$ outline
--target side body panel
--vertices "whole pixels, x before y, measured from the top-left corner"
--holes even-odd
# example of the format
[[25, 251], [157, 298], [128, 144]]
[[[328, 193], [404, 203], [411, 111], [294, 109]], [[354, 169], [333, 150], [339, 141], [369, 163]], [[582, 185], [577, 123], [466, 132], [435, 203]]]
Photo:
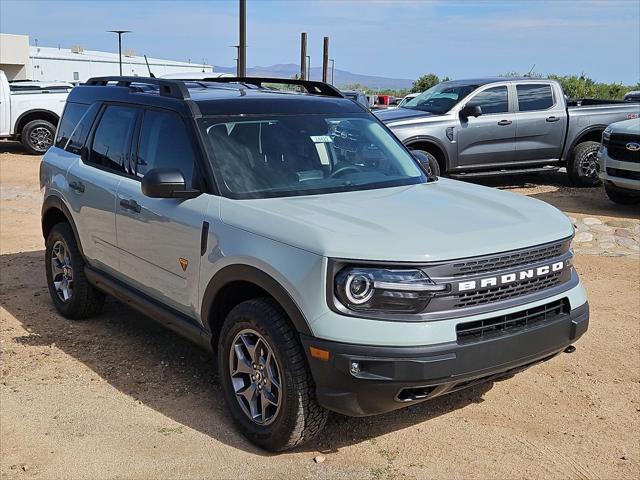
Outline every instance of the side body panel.
[[[147, 197], [141, 193], [140, 181], [130, 178], [123, 177], [119, 185], [115, 204], [116, 214], [117, 242], [120, 260], [119, 276], [139, 290], [188, 316], [196, 317], [199, 309], [199, 274], [201, 233], [203, 222], [210, 208], [211, 195], [204, 194], [192, 199], [164, 199]], [[124, 208], [122, 204], [133, 199], [139, 206], [139, 211]]]

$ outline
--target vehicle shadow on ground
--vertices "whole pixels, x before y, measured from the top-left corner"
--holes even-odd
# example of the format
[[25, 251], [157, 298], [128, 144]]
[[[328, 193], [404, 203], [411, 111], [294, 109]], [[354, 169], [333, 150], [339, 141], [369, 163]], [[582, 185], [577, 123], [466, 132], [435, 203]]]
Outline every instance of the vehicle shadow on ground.
[[[55, 347], [85, 365], [117, 390], [178, 423], [203, 433], [230, 446], [259, 455], [269, 456], [270, 454], [250, 444], [234, 427], [226, 411], [221, 390], [214, 375], [215, 365], [211, 355], [113, 299], [107, 299], [103, 312], [96, 318], [75, 322], [65, 319], [55, 312], [46, 287], [42, 251], [33, 251], [0, 255], [0, 305], [19, 321], [28, 333], [18, 332], [8, 335], [16, 342], [29, 347]], [[491, 382], [381, 416], [363, 418], [351, 418], [335, 415], [331, 417], [324, 434], [318, 439], [297, 450], [329, 452], [423, 422], [474, 403], [482, 402], [482, 396], [493, 386]]]
[[30, 157], [37, 157], [36, 155], [32, 155], [28, 153], [20, 142], [14, 141], [6, 141], [2, 140], [4, 141], [0, 141], [0, 153], [10, 153], [18, 155], [22, 155]]
[[550, 172], [541, 174], [519, 175], [474, 179], [472, 183], [508, 191], [526, 188], [537, 189], [541, 188], [545, 190], [539, 193], [529, 193], [528, 196], [544, 201], [569, 214], [598, 215], [620, 218], [636, 219], [640, 218], [640, 205], [619, 205], [613, 202], [607, 197], [603, 186], [588, 188], [578, 188], [570, 186], [567, 175], [562, 172]]

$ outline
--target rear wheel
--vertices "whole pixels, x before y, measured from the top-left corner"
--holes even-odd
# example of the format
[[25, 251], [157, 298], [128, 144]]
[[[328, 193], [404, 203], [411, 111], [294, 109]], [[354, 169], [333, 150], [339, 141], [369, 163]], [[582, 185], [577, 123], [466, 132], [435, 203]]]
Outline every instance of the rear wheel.
[[84, 272], [84, 261], [79, 251], [73, 232], [67, 223], [59, 223], [53, 227], [46, 240], [45, 260], [47, 284], [53, 303], [60, 314], [70, 319], [78, 319], [90, 317], [99, 314], [104, 302], [104, 294], [93, 287], [88, 281]]
[[246, 301], [234, 307], [228, 315], [221, 331], [218, 349], [219, 376], [227, 405], [238, 428], [252, 442], [267, 450], [278, 451], [293, 448], [315, 437], [324, 427], [328, 412], [318, 405], [315, 398], [315, 387], [303, 351], [296, 334], [285, 315], [273, 300], [266, 298]]
[[56, 128], [54, 125], [47, 121], [43, 120], [34, 120], [27, 123], [22, 130], [21, 135], [21, 141], [25, 149], [30, 153], [36, 155], [44, 154], [53, 144]]
[[597, 154], [600, 144], [594, 141], [585, 141], [575, 146], [571, 158], [567, 167], [567, 172], [571, 186], [582, 187], [594, 187], [600, 185], [601, 181], [598, 176], [596, 165]]
[[424, 150], [418, 149], [410, 149], [414, 153], [419, 153], [416, 157], [426, 169], [428, 174], [432, 176], [441, 176], [440, 167], [438, 163], [437, 158], [432, 154]]
[[640, 203], [640, 192], [634, 195], [634, 194], [621, 191], [610, 186], [605, 184], [605, 191], [610, 200], [616, 203], [623, 205], [634, 205]]

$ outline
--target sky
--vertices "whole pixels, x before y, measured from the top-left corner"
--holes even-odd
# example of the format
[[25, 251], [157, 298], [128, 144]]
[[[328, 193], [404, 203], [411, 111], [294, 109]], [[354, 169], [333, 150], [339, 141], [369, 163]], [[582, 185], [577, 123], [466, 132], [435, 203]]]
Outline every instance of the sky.
[[[335, 68], [363, 74], [412, 79], [429, 72], [454, 78], [494, 75], [513, 71], [526, 73], [535, 65], [535, 73], [584, 74], [598, 81], [634, 84], [640, 81], [640, 0], [374, 0], [349, 1], [331, 0], [247, 0], [247, 66], [267, 66], [279, 63], [299, 63], [300, 32], [307, 32], [312, 66], [320, 66], [322, 54], [322, 36], [330, 36], [330, 57], [335, 59]], [[238, 44], [238, 0], [180, 1], [135, 0], [67, 1], [0, 0], [0, 31], [4, 33], [29, 34], [32, 45], [36, 38], [41, 46], [63, 46], [82, 45], [85, 49], [117, 51], [116, 37], [106, 30], [123, 29], [134, 31], [124, 37], [123, 48], [153, 57], [226, 66], [235, 66], [235, 49], [229, 46]]]

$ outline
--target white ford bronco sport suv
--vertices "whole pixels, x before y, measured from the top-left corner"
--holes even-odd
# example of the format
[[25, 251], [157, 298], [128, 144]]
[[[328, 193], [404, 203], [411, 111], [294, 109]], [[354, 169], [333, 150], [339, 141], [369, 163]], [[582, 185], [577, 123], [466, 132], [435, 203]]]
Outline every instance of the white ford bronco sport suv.
[[[572, 265], [572, 225], [566, 216], [546, 203], [519, 195], [427, 175], [416, 159], [371, 113], [327, 84], [311, 81], [237, 78], [184, 81], [130, 77], [94, 78], [70, 92], [53, 147], [44, 156], [39, 177], [43, 191], [42, 228], [46, 243], [46, 274], [52, 300], [60, 314], [73, 320], [97, 315], [108, 293], [217, 354], [218, 374], [228, 408], [241, 433], [267, 450], [285, 450], [320, 433], [330, 410], [355, 417], [383, 413], [518, 371], [563, 351], [587, 330], [589, 315], [586, 294]], [[300, 92], [275, 90], [273, 83], [294, 85]]]

